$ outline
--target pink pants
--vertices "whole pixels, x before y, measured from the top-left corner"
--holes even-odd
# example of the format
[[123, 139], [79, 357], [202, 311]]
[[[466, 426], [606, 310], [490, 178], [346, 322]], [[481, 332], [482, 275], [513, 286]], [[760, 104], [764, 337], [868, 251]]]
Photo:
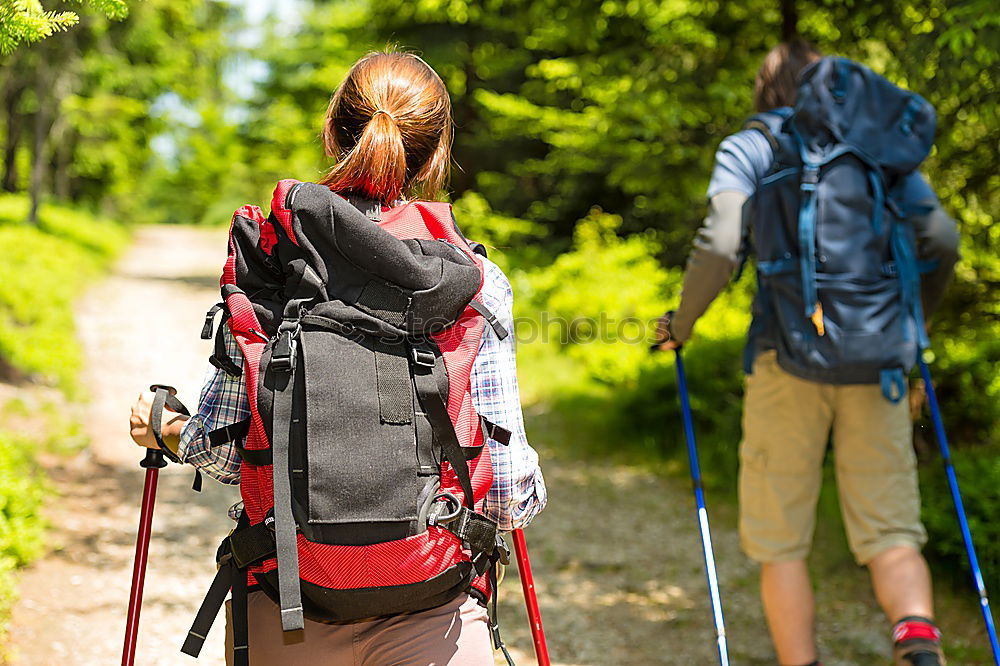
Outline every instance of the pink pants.
[[[306, 620], [304, 630], [284, 635], [280, 626], [279, 609], [262, 591], [249, 594], [249, 657], [251, 666], [445, 666], [493, 666], [493, 658], [486, 610], [472, 598], [464, 595], [438, 608], [420, 612], [348, 624], [327, 624]], [[227, 661], [231, 666], [232, 637], [229, 607], [227, 603]]]

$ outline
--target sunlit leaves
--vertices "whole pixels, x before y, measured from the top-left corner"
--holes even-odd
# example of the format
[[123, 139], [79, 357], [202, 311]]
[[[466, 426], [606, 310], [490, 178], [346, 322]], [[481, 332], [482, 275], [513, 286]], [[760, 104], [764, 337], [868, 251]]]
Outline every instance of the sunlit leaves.
[[[0, 56], [9, 54], [22, 44], [31, 44], [61, 31], [65, 31], [79, 22], [79, 15], [71, 11], [46, 11], [39, 0], [0, 0]], [[124, 19], [128, 14], [128, 6], [126, 0], [86, 0], [84, 4], [113, 19]]]

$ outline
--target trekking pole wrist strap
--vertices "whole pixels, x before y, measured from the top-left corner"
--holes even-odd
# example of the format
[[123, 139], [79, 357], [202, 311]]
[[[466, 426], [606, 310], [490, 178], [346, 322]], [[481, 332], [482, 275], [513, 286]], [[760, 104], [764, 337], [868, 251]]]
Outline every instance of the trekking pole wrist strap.
[[149, 389], [155, 393], [150, 412], [150, 426], [157, 446], [167, 459], [176, 463], [182, 462], [176, 453], [169, 448], [163, 438], [162, 427], [163, 410], [165, 406], [172, 411], [185, 416], [190, 416], [190, 412], [176, 397], [176, 389], [172, 386], [160, 384], [152, 384]]

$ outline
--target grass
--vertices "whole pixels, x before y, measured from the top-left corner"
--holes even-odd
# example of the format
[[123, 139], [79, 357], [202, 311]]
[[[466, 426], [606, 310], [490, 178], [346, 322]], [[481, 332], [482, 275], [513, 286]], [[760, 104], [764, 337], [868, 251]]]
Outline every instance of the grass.
[[32, 457], [36, 442], [26, 437], [7, 432], [0, 432], [0, 646], [4, 643], [4, 624], [15, 597], [14, 573], [17, 568], [30, 562], [43, 553], [45, 524], [40, 514], [47, 488], [44, 476]]
[[67, 207], [46, 204], [41, 210], [38, 227], [25, 223], [28, 207], [27, 197], [3, 194], [0, 198], [0, 247], [4, 248], [5, 259], [0, 265], [0, 358], [14, 373], [57, 386], [71, 395], [79, 391], [76, 383], [81, 364], [81, 357], [73, 323], [73, 305], [84, 287], [103, 272], [127, 242], [129, 236], [122, 226]]
[[[78, 450], [87, 444], [79, 423], [65, 416], [65, 399], [80, 395], [78, 380], [82, 357], [76, 337], [73, 315], [74, 303], [88, 283], [102, 275], [129, 240], [125, 227], [81, 211], [58, 205], [43, 205], [37, 227], [26, 222], [29, 203], [25, 196], [0, 194], [0, 247], [4, 247], [4, 261], [0, 263], [0, 377], [24, 381], [25, 388], [0, 406], [0, 647], [4, 643], [3, 631], [16, 594], [15, 571], [44, 553], [45, 522], [41, 512], [45, 500], [53, 491], [37, 461], [39, 453], [67, 454]], [[53, 397], [31, 402], [24, 397], [34, 393], [26, 386], [28, 382], [58, 387]]]

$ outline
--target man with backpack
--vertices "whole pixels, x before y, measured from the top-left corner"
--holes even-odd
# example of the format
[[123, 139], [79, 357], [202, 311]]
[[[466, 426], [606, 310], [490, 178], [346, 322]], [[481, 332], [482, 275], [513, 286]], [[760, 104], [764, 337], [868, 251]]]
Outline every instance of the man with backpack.
[[661, 348], [674, 349], [690, 339], [694, 324], [738, 269], [751, 241], [759, 281], [744, 363], [747, 374], [739, 486], [741, 544], [746, 553], [761, 564], [761, 599], [779, 662], [785, 666], [819, 665], [814, 633], [814, 602], [806, 560], [811, 545], [824, 456], [831, 432], [841, 506], [850, 546], [857, 561], [869, 567], [876, 597], [892, 624], [896, 666], [935, 666], [944, 663], [933, 613], [930, 573], [919, 550], [926, 540], [920, 509], [906, 380], [919, 352], [927, 346], [924, 318], [939, 304], [958, 257], [958, 231], [917, 169], [931, 148], [935, 112], [921, 97], [898, 88], [863, 66], [842, 58], [825, 58], [808, 43], [798, 40], [776, 46], [766, 57], [755, 82], [754, 101], [757, 111], [742, 131], [721, 142], [708, 191], [709, 212], [688, 260], [679, 307], [660, 321]]

